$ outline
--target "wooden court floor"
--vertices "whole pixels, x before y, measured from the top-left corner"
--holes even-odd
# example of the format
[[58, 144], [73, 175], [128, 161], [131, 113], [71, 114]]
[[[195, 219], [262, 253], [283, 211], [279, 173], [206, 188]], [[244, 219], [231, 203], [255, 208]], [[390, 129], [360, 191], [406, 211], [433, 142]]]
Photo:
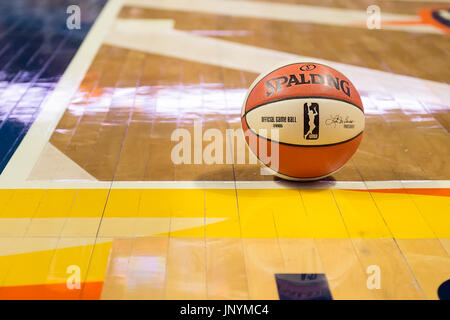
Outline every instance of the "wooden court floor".
[[[0, 299], [280, 299], [276, 274], [324, 274], [333, 299], [438, 299], [437, 288], [450, 277], [450, 85], [450, 27], [426, 19], [434, 12], [449, 12], [449, 1], [338, 0], [212, 1], [108, 0], [51, 93], [41, 104], [37, 116], [0, 175]], [[209, 165], [201, 157], [212, 141], [195, 142], [196, 124], [200, 124], [201, 136], [210, 129], [224, 137], [240, 129], [240, 109], [247, 89], [259, 73], [285, 61], [319, 61], [340, 70], [353, 82], [362, 97], [367, 122], [360, 148], [350, 161], [335, 175], [315, 183], [289, 183], [269, 175], [245, 152], [243, 162], [238, 160], [242, 137], [237, 133], [232, 147], [223, 143], [215, 150], [216, 162]], [[171, 156], [178, 141], [172, 135], [179, 128], [193, 137], [189, 144], [193, 156], [200, 153], [200, 163], [175, 164]], [[376, 5], [381, 9], [381, 29], [366, 28], [367, 6]], [[379, 287], [370, 286], [373, 270], [378, 270]]]

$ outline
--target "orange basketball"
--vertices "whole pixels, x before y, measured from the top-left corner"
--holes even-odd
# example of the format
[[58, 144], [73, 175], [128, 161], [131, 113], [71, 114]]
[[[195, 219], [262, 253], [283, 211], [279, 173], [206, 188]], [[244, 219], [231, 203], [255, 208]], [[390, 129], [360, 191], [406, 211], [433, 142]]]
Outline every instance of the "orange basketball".
[[335, 172], [343, 166], [356, 151], [361, 141], [364, 128], [364, 109], [358, 92], [348, 78], [334, 69], [325, 65], [311, 62], [312, 63], [296, 63], [285, 65], [258, 77], [248, 90], [241, 113], [242, 126], [248, 146], [261, 162], [272, 170], [276, 175], [289, 180], [313, 180], [325, 177]]

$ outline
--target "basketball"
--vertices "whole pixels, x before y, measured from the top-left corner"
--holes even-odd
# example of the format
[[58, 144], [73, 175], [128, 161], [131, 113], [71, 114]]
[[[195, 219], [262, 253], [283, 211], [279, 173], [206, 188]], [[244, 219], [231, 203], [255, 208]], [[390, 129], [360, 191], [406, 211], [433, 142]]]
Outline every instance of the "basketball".
[[364, 110], [360, 96], [353, 84], [340, 72], [328, 66], [312, 62], [294, 63], [282, 66], [272, 71], [260, 75], [249, 88], [241, 112], [241, 123], [247, 145], [261, 163], [268, 167], [276, 175], [287, 180], [316, 180], [331, 175], [342, 167], [356, 151], [361, 141], [365, 123]]

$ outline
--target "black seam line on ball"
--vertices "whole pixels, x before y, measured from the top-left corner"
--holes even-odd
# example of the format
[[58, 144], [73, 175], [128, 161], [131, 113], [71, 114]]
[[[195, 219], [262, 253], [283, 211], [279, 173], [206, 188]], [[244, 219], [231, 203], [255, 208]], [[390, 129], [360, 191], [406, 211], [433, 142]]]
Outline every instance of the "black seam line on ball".
[[248, 111], [243, 114], [242, 117], [246, 117], [248, 113], [256, 109], [266, 105], [269, 104], [286, 100], [307, 99], [323, 99], [334, 100], [346, 103], [355, 107], [363, 113], [364, 116], [364, 111], [358, 105], [343, 99], [329, 97], [311, 96], [296, 96], [294, 97], [290, 97], [282, 98], [263, 103], [254, 107]]
[[269, 138], [261, 136], [254, 131], [253, 129], [249, 128], [251, 132], [257, 136], [258, 137], [265, 140], [283, 145], [298, 147], [320, 147], [333, 146], [345, 143], [355, 139], [356, 138], [361, 135], [364, 131], [359, 132], [358, 134], [351, 138], [344, 141], [339, 142], [330, 144], [311, 145], [295, 144], [294, 144], [273, 140]]
[[[341, 72], [327, 65], [321, 63], [308, 61], [309, 62], [296, 62], [288, 64], [281, 66], [276, 69], [271, 71], [263, 76], [255, 85], [251, 90], [246, 99], [245, 100], [244, 108], [246, 106], [248, 99], [248, 98], [251, 94], [258, 83], [260, 83], [262, 79], [274, 72], [285, 67], [297, 64], [316, 64], [324, 66], [329, 68], [341, 74], [343, 74]], [[353, 83], [347, 78], [349, 81], [353, 86], [354, 87]]]

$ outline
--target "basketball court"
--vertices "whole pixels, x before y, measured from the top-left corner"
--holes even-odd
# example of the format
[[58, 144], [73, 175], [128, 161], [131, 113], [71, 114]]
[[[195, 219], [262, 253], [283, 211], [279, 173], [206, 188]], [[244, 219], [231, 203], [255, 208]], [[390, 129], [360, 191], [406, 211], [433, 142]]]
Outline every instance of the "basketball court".
[[[450, 2], [409, 0], [279, 0], [273, 1], [239, 0], [131, 0], [41, 1], [22, 0], [0, 3], [0, 52], [0, 299], [382, 299], [440, 299], [438, 288], [450, 279]], [[331, 176], [315, 182], [291, 182], [280, 179], [261, 167], [250, 152], [242, 152], [241, 108], [248, 89], [257, 76], [276, 65], [295, 61], [321, 63], [341, 71], [356, 86], [364, 106], [365, 128], [359, 149], [343, 168]], [[379, 12], [380, 28], [369, 26], [367, 20]], [[183, 141], [183, 162], [173, 161]], [[76, 26], [77, 9], [81, 14], [80, 25]]]

